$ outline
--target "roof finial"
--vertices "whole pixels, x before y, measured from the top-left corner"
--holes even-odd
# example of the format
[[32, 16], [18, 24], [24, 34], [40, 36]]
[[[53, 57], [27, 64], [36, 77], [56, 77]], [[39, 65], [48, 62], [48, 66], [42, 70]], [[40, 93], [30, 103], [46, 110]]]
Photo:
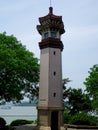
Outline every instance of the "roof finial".
[[49, 10], [49, 14], [53, 14], [53, 9], [50, 5]]

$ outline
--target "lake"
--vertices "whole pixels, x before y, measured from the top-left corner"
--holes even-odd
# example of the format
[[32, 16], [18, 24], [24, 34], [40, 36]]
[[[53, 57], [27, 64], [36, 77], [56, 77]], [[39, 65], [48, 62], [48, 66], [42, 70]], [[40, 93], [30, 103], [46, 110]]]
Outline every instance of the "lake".
[[0, 110], [0, 117], [2, 117], [6, 120], [7, 124], [11, 123], [13, 120], [20, 119], [32, 120], [36, 120], [37, 118], [37, 110], [35, 106], [12, 106], [10, 107], [1, 107]]

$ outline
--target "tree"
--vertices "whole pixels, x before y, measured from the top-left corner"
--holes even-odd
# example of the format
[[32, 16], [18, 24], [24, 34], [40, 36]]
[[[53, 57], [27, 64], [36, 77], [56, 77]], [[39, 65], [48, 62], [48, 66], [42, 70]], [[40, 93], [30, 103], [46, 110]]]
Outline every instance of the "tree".
[[[82, 89], [69, 88], [67, 89], [66, 90], [66, 94], [65, 103], [64, 118], [64, 122], [69, 124], [88, 125], [88, 124], [90, 125], [95, 124], [97, 123], [97, 119], [95, 120], [93, 120], [94, 119], [95, 119], [91, 114], [90, 116], [90, 111], [92, 111], [92, 107], [90, 98], [89, 97], [87, 93], [86, 95], [86, 93], [82, 91]], [[92, 119], [92, 120], [94, 121], [91, 121], [91, 117]]]
[[23, 99], [24, 95], [31, 97], [34, 97], [35, 93], [35, 88], [37, 88], [36, 84], [38, 84], [39, 78], [39, 67], [38, 60], [39, 59], [35, 58], [34, 54], [30, 52], [23, 46], [21, 42], [17, 40], [17, 38], [12, 35], [11, 36], [7, 36], [6, 33], [2, 33], [1, 35], [0, 33], [0, 101], [21, 101], [19, 100]]
[[63, 100], [65, 100], [67, 96], [69, 90], [68, 90], [66, 85], [71, 81], [69, 78], [66, 78], [62, 80], [63, 93]]
[[88, 70], [89, 75], [85, 80], [84, 85], [85, 83], [87, 93], [90, 97], [91, 101], [92, 99], [92, 104], [94, 105], [92, 105], [97, 111], [98, 109], [98, 64], [94, 65], [93, 65], [92, 69], [91, 67], [89, 72]]
[[67, 94], [66, 92], [65, 105], [65, 106], [68, 110], [70, 114], [75, 114], [83, 111], [88, 112], [92, 109], [91, 104], [91, 102], [88, 95], [84, 93], [83, 93], [82, 89], [80, 89], [70, 88], [66, 90]]
[[70, 78], [65, 78], [67, 79], [63, 79], [63, 98], [65, 107], [67, 112], [71, 114], [75, 114], [80, 112], [83, 111], [88, 112], [92, 110], [91, 102], [89, 97], [88, 94], [85, 93], [81, 90], [83, 89], [79, 89], [71, 88], [72, 87], [67, 88], [67, 83], [71, 81], [71, 80], [68, 79]]

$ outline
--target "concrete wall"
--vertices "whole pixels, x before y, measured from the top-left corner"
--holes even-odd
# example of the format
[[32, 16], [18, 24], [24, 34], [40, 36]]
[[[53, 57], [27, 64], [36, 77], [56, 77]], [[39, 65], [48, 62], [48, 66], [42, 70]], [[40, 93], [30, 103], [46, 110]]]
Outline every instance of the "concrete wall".
[[75, 125], [71, 125], [65, 124], [65, 130], [98, 130], [98, 126], [84, 126], [80, 125], [80, 126]]

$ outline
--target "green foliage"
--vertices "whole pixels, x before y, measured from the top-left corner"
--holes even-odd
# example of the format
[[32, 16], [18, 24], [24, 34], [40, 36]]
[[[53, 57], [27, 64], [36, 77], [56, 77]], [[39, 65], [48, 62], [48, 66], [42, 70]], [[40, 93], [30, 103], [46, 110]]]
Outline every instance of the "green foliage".
[[97, 123], [97, 119], [94, 117], [87, 114], [91, 111], [92, 111], [93, 108], [92, 107], [91, 101], [88, 95], [88, 94], [85, 93], [81, 90], [83, 89], [76, 89], [68, 88], [67, 90], [66, 88], [65, 95], [66, 93], [65, 104], [64, 119], [64, 123], [68, 124], [81, 125], [96, 125]]
[[64, 112], [64, 123], [68, 124], [79, 125], [85, 125], [96, 126], [98, 121], [98, 119], [96, 117], [92, 116], [87, 113], [83, 112], [75, 114], [74, 115], [67, 112]]
[[0, 100], [11, 101], [18, 101], [22, 99], [23, 99], [24, 95], [25, 95], [32, 99], [33, 98], [34, 98], [37, 93], [35, 92], [39, 90], [38, 89], [37, 85], [39, 80], [39, 68], [38, 59], [34, 57], [34, 54], [30, 52], [22, 45], [20, 41], [16, 40], [18, 39], [12, 35], [11, 36], [7, 36], [6, 33], [2, 33], [4, 34], [0, 34]]
[[34, 122], [32, 121], [20, 119], [18, 119], [13, 121], [12, 121], [10, 125], [11, 126], [16, 126], [28, 124], [32, 124]]
[[67, 97], [68, 91], [70, 90], [67, 89], [67, 85], [71, 80], [68, 78], [66, 78], [62, 80], [63, 93], [63, 99], [64, 101]]
[[64, 103], [65, 107], [64, 114], [64, 123], [69, 124], [84, 125], [95, 125], [97, 124], [97, 120], [96, 118], [91, 116], [87, 114], [88, 112], [92, 111], [93, 107], [92, 109], [91, 101], [88, 94], [87, 94], [83, 91], [82, 90], [82, 89], [69, 88], [67, 89], [66, 85], [66, 81], [64, 85], [63, 83], [63, 87]]
[[90, 67], [90, 71], [88, 71], [89, 75], [85, 80], [84, 85], [85, 83], [87, 93], [90, 97], [92, 101], [92, 105], [94, 108], [94, 109], [98, 110], [98, 64], [94, 65], [91, 69]]
[[4, 118], [0, 117], [0, 127], [2, 127], [6, 126], [6, 122]]
[[72, 117], [68, 110], [68, 109], [65, 108], [64, 113], [64, 123], [69, 124], [70, 122], [70, 120]]
[[91, 110], [92, 109], [91, 102], [88, 95], [84, 93], [83, 93], [82, 89], [76, 89], [68, 88], [70, 89], [66, 89], [66, 94], [65, 103], [65, 107], [69, 110], [70, 114], [74, 114], [78, 113], [82, 111], [86, 111], [87, 112]]
[[91, 69], [90, 67], [90, 71], [88, 71], [89, 75], [86, 79], [87, 80], [83, 83], [86, 85], [86, 89], [88, 93], [89, 94], [94, 98], [96, 98], [98, 95], [98, 91], [96, 91], [98, 88], [98, 64], [94, 65]]
[[88, 113], [83, 112], [81, 113], [79, 113], [73, 116], [72, 117], [70, 121], [71, 124], [78, 125], [88, 125], [93, 126], [97, 125], [97, 118], [96, 118], [93, 116], [86, 114]]

